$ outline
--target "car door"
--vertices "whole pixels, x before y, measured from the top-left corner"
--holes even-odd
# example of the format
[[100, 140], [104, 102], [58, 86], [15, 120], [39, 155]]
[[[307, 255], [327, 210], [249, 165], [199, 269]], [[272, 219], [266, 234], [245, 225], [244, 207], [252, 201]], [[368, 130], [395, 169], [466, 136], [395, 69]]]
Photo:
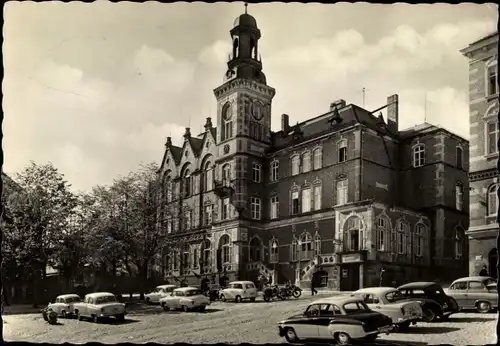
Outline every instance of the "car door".
[[465, 281], [459, 281], [451, 285], [448, 291], [448, 294], [455, 299], [458, 304], [460, 308], [464, 308], [466, 309], [470, 308], [470, 305], [468, 300], [467, 289], [467, 282]]
[[483, 299], [484, 300], [488, 300], [488, 291], [485, 285], [481, 281], [477, 280], [472, 280], [468, 282], [467, 289], [467, 300], [468, 308], [470, 309], [475, 308], [475, 304], [477, 300]]
[[299, 321], [294, 325], [295, 331], [298, 337], [302, 339], [315, 339], [319, 338], [319, 330], [318, 325], [320, 318], [320, 304], [313, 304], [308, 307], [305, 313], [303, 319]]
[[340, 308], [338, 306], [331, 304], [320, 304], [320, 314], [317, 325], [318, 327], [318, 337], [321, 339], [332, 339], [333, 337], [329, 328], [330, 323], [335, 317], [335, 315], [342, 315]]
[[[367, 304], [370, 309], [375, 310], [377, 309], [377, 304], [375, 302], [375, 298], [373, 294], [364, 294], [362, 297], [365, 304]], [[379, 306], [378, 306], [379, 309], [381, 307]]]
[[177, 305], [179, 298], [177, 294], [179, 293], [175, 291], [165, 298], [165, 302], [166, 306], [172, 309], [176, 309], [178, 304]]
[[256, 288], [254, 284], [252, 283], [246, 283], [245, 285], [245, 289], [244, 293], [246, 298], [252, 298], [257, 296]]

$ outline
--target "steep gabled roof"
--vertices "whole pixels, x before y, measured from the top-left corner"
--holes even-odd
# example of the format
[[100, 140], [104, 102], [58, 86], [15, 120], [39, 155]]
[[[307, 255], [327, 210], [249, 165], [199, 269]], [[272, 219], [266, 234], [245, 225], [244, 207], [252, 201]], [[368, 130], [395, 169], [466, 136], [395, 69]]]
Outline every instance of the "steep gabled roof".
[[191, 146], [193, 152], [196, 157], [199, 157], [200, 153], [201, 154], [203, 142], [203, 139], [198, 138], [194, 137], [189, 137], [189, 142]]

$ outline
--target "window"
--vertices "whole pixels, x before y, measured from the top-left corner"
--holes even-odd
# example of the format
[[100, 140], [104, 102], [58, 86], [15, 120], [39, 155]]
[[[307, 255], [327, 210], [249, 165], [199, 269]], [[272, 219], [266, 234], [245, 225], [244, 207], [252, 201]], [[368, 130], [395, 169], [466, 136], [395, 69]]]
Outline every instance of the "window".
[[302, 190], [302, 213], [306, 213], [311, 211], [311, 190], [310, 188], [306, 188]]
[[222, 202], [222, 213], [221, 218], [222, 220], [226, 220], [229, 219], [229, 211], [230, 203], [229, 198], [224, 198]]
[[319, 234], [316, 234], [314, 240], [314, 252], [315, 256], [317, 256], [321, 254], [321, 238]]
[[291, 215], [295, 215], [299, 213], [299, 205], [300, 207], [299, 198], [299, 193], [298, 191], [294, 191], [292, 192], [291, 205]]
[[175, 249], [172, 253], [173, 263], [173, 270], [176, 271], [177, 271], [179, 267], [178, 254], [178, 253]]
[[460, 281], [462, 282], [457, 282], [452, 285], [451, 288], [453, 290], [466, 290], [467, 288], [467, 282], [465, 281]]
[[298, 175], [300, 172], [300, 156], [296, 155], [297, 156], [293, 156], [291, 162], [292, 167], [291, 168], [292, 172], [292, 176]]
[[498, 203], [499, 201], [497, 192], [498, 188], [498, 184], [494, 184], [489, 188], [488, 193], [488, 216], [495, 216], [497, 215], [498, 207]]
[[463, 149], [460, 147], [456, 147], [456, 164], [457, 168], [462, 169], [463, 169]]
[[172, 231], [172, 225], [173, 221], [171, 217], [168, 217], [166, 221], [166, 226], [167, 232], [169, 235]]
[[257, 197], [252, 197], [250, 198], [251, 210], [251, 218], [255, 220], [260, 220], [261, 218], [261, 199]]
[[314, 198], [313, 199], [314, 207], [313, 205], [314, 210], [320, 210], [322, 206], [322, 186], [320, 185], [315, 185], [313, 189]]
[[498, 121], [491, 121], [493, 122], [488, 122], [486, 126], [487, 128], [487, 155], [497, 154], [498, 150], [497, 145], [499, 133], [499, 130]]
[[464, 210], [463, 209], [464, 203], [464, 191], [462, 183], [461, 184], [460, 182], [456, 184], [455, 192], [456, 202], [456, 209], [460, 211]]
[[182, 182], [183, 192], [183, 196], [186, 197], [190, 196], [191, 194], [191, 183], [192, 185], [191, 177], [191, 173], [189, 169], [186, 169], [184, 173]]
[[184, 212], [184, 216], [183, 221], [184, 221], [183, 225], [183, 229], [186, 230], [192, 229], [191, 228], [191, 218], [192, 214], [191, 210], [185, 210]]
[[279, 245], [277, 240], [275, 239], [272, 240], [271, 244], [270, 259], [270, 263], [278, 263], [279, 259]]
[[273, 196], [270, 200], [270, 218], [273, 219], [277, 219], [279, 216], [279, 201], [277, 196]]
[[348, 199], [348, 179], [344, 179], [342, 180], [337, 181], [336, 186], [336, 194], [337, 192], [336, 199], [337, 205], [342, 205], [347, 203]]
[[205, 164], [204, 175], [204, 190], [207, 191], [211, 191], [213, 188], [213, 168], [210, 162], [208, 162]]
[[481, 289], [481, 290], [485, 289], [485, 288], [482, 282], [478, 281], [470, 281], [468, 284], [468, 288], [471, 289]]
[[496, 63], [495, 65], [487, 67], [487, 96], [495, 95], [498, 91], [498, 90], [497, 68]]
[[423, 256], [424, 243], [425, 231], [425, 225], [419, 223], [419, 224], [416, 225], [415, 232], [415, 243], [414, 241], [415, 247], [415, 255], [419, 257]]
[[207, 205], [205, 205], [204, 212], [204, 225], [207, 226], [211, 224], [212, 222], [212, 209], [213, 209], [211, 204]]
[[300, 260], [309, 259], [312, 251], [312, 244], [310, 235], [308, 233], [304, 233], [300, 239], [300, 256]]
[[233, 127], [232, 114], [232, 109], [230, 103], [227, 103], [223, 106], [222, 111], [222, 126], [221, 137], [221, 141], [223, 141], [227, 139], [232, 138]]
[[346, 220], [344, 228], [344, 251], [358, 251], [363, 248], [363, 233], [361, 229], [361, 222], [360, 218], [356, 216], [353, 216]]
[[297, 239], [294, 238], [292, 241], [291, 248], [291, 261], [297, 261], [298, 245]]
[[383, 217], [379, 217], [377, 223], [377, 250], [380, 251], [388, 251], [387, 247], [388, 239], [387, 241], [388, 233], [388, 220]]
[[425, 163], [425, 148], [424, 144], [417, 144], [417, 145], [413, 147], [413, 167], [417, 168], [423, 166]]
[[454, 248], [455, 258], [457, 259], [462, 257], [463, 251], [463, 241], [462, 241], [464, 233], [463, 229], [459, 227], [456, 227], [455, 231], [454, 242]]
[[199, 262], [199, 252], [198, 248], [194, 248], [193, 251], [193, 260], [192, 264], [193, 268], [198, 268]]
[[225, 164], [222, 168], [222, 181], [224, 185], [230, 184], [229, 183], [231, 179], [231, 167], [229, 164]]
[[183, 273], [187, 273], [187, 268], [191, 267], [190, 266], [189, 260], [190, 258], [190, 249], [189, 245], [186, 244], [183, 249], [181, 267], [182, 267], [182, 271]]
[[321, 148], [315, 148], [313, 152], [313, 168], [314, 170], [321, 169], [322, 167], [322, 153]]
[[249, 247], [249, 261], [252, 262], [260, 261], [262, 260], [261, 256], [262, 252], [261, 253], [262, 248], [262, 244], [260, 240], [255, 237], [250, 240]]
[[396, 224], [398, 225], [397, 230], [397, 253], [400, 254], [404, 254], [407, 246], [408, 226], [408, 224], [401, 220]]
[[279, 162], [277, 161], [275, 161], [271, 163], [270, 177], [270, 181], [274, 181], [278, 180], [279, 176]]
[[253, 163], [252, 166], [252, 178], [253, 182], [260, 183], [261, 181], [261, 165]]
[[230, 239], [228, 235], [226, 234], [221, 237], [220, 242], [220, 246], [222, 251], [222, 255], [221, 257], [223, 264], [226, 264], [231, 262], [231, 256]]
[[344, 140], [339, 141], [338, 145], [337, 143], [338, 153], [338, 162], [341, 163], [346, 161], [347, 159], [347, 140], [344, 139]]
[[311, 169], [311, 156], [310, 152], [307, 152], [303, 154], [302, 163], [302, 170], [305, 174], [305, 172], [309, 172]]
[[203, 252], [203, 264], [204, 268], [208, 268], [210, 266], [211, 260], [211, 242], [208, 240], [204, 240], [202, 244]]

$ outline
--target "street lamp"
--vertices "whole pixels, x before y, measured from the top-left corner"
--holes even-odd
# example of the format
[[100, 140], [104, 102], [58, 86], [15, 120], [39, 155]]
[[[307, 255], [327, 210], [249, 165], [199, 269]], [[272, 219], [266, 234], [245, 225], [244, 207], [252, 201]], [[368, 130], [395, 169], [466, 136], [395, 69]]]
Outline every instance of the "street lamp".
[[[278, 247], [277, 242], [275, 241], [273, 241], [272, 246], [272, 255], [275, 256], [276, 256], [276, 250]], [[276, 278], [277, 278], [276, 271], [276, 263], [278, 260], [278, 258], [273, 258], [273, 273]], [[273, 283], [275, 283], [274, 277], [273, 279]]]
[[298, 280], [297, 280], [299, 285], [300, 285], [301, 275], [301, 258], [302, 250], [301, 248], [302, 242], [299, 238], [297, 245], [298, 243]]

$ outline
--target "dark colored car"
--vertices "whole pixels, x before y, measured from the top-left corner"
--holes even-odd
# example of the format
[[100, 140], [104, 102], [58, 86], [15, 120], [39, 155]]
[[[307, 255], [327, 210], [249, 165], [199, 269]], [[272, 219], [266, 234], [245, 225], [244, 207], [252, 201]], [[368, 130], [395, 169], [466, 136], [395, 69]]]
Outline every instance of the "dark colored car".
[[447, 295], [439, 284], [432, 282], [412, 282], [398, 287], [398, 289], [407, 299], [419, 301], [422, 307], [423, 315], [422, 319], [426, 322], [432, 322], [438, 319], [444, 320], [448, 318], [450, 315], [459, 311], [459, 307], [455, 299]]
[[374, 341], [380, 333], [390, 333], [394, 328], [392, 319], [380, 313], [370, 310], [360, 297], [348, 296], [340, 296], [338, 297], [324, 298], [311, 303], [302, 314], [295, 315], [285, 320], [278, 322], [279, 331], [279, 335], [291, 343], [313, 341], [333, 341], [338, 344], [342, 345], [346, 345], [356, 341]]

